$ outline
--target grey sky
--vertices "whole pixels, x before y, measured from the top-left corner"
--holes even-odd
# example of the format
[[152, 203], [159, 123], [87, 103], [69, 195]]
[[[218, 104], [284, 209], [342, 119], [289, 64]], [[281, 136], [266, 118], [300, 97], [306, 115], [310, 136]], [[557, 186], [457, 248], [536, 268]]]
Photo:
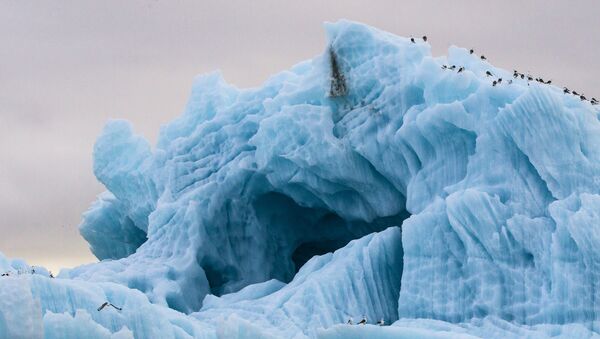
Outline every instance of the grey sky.
[[0, 0], [0, 251], [12, 257], [22, 257], [34, 264], [42, 264], [54, 269], [95, 260], [77, 230], [81, 214], [104, 188], [93, 177], [91, 153], [94, 141], [108, 118], [124, 118], [133, 122], [137, 131], [154, 142], [160, 125], [174, 118], [183, 110], [193, 77], [197, 74], [220, 68], [228, 81], [241, 87], [258, 85], [270, 75], [323, 52], [325, 41], [322, 22], [345, 18], [363, 22], [403, 36], [428, 34], [436, 56], [444, 53], [450, 44], [474, 48], [483, 53], [497, 66], [528, 71], [579, 90], [591, 96], [600, 96], [599, 64], [600, 60], [600, 3], [596, 1], [486, 1], [300, 1], [296, 2], [268, 1], [59, 1]]

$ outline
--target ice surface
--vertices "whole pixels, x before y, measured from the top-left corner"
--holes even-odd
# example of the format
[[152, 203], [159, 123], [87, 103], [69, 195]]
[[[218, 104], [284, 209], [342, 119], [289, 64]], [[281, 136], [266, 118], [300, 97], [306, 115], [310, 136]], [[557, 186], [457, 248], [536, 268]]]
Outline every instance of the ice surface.
[[[197, 78], [184, 114], [162, 128], [154, 149], [124, 120], [108, 122], [94, 148], [94, 173], [107, 189], [85, 214], [80, 230], [101, 262], [61, 272], [60, 279], [49, 279], [42, 274], [1, 277], [0, 335], [15, 334], [17, 318], [30, 323], [31, 334], [42, 328], [52, 335], [64, 332], [89, 336], [269, 338], [336, 337], [584, 337], [598, 335], [600, 297], [596, 292], [600, 269], [600, 136], [599, 110], [556, 87], [518, 79], [461, 48], [451, 46], [446, 57], [432, 57], [430, 46], [348, 21], [325, 25], [329, 42], [322, 55], [269, 78], [260, 88], [242, 90], [227, 84], [217, 71]], [[390, 327], [341, 325], [351, 316], [356, 323], [365, 314], [371, 324], [383, 317]], [[29, 270], [24, 262], [0, 258], [0, 270]], [[95, 309], [108, 298], [126, 308], [99, 313]], [[488, 70], [505, 81], [496, 87], [485, 74]], [[464, 73], [443, 69], [441, 65], [464, 66]], [[7, 311], [15, 304], [21, 305], [15, 315]]]
[[[191, 315], [207, 323], [214, 323], [213, 319], [234, 314], [262, 327], [267, 328], [278, 337], [292, 338], [300, 333], [314, 337], [316, 329], [346, 322], [351, 318], [359, 320], [364, 316], [375, 321], [384, 318], [389, 324], [397, 319], [397, 306], [402, 267], [401, 233], [399, 228], [392, 227], [380, 233], [368, 235], [352, 242], [338, 251], [314, 258], [304, 265], [290, 283], [274, 292], [257, 299], [248, 287], [234, 294], [235, 299], [225, 295], [219, 299], [231, 298], [217, 304], [213, 301], [205, 304], [199, 312]], [[204, 300], [212, 300], [211, 295]], [[270, 290], [269, 285], [263, 287]]]

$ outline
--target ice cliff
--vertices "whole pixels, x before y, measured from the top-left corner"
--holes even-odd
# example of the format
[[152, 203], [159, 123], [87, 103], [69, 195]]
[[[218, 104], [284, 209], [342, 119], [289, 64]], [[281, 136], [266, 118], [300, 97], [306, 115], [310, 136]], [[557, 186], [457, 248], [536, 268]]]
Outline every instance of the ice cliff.
[[[241, 90], [226, 83], [218, 72], [197, 78], [184, 114], [162, 128], [155, 148], [134, 132], [128, 121], [109, 121], [94, 147], [94, 173], [107, 189], [85, 214], [79, 230], [101, 262], [63, 271], [58, 280], [31, 274], [0, 278], [0, 296], [14, 289], [23, 293], [0, 302], [0, 336], [15, 333], [9, 309], [14, 303], [48, 338], [66, 333], [90, 333], [99, 337], [153, 337], [163, 327], [168, 338], [302, 337], [343, 338], [360, 337], [597, 336], [600, 315], [600, 293], [596, 293], [600, 272], [600, 111], [590, 104], [549, 85], [521, 80], [458, 47], [451, 47], [445, 57], [432, 57], [429, 44], [396, 36], [356, 23], [342, 21], [325, 25], [329, 42], [323, 54], [270, 78], [259, 88]], [[371, 324], [383, 318], [388, 327], [342, 325], [352, 316], [356, 322], [365, 315]], [[95, 311], [108, 298], [123, 306], [123, 310]], [[464, 72], [442, 69], [442, 65], [464, 66]], [[494, 86], [486, 71], [505, 81]]]

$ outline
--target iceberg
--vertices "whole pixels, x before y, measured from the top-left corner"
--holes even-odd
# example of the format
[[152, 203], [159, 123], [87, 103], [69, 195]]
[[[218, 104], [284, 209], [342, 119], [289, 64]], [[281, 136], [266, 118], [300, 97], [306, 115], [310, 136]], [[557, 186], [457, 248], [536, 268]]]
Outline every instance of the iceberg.
[[[328, 42], [323, 54], [269, 78], [260, 88], [240, 89], [226, 83], [219, 71], [196, 78], [184, 114], [162, 127], [155, 147], [135, 133], [129, 121], [109, 120], [94, 146], [94, 174], [107, 189], [84, 215], [79, 230], [100, 262], [62, 271], [55, 280], [41, 267], [33, 275], [25, 262], [0, 257], [0, 270], [14, 273], [0, 278], [0, 337], [197, 338], [266, 338], [599, 337], [600, 294], [596, 294], [600, 267], [600, 175], [600, 109], [551, 85], [520, 79], [459, 47], [450, 47], [447, 56], [433, 57], [429, 43], [402, 38], [361, 24], [343, 20], [325, 25]], [[96, 311], [104, 301], [123, 308]], [[355, 324], [365, 317], [368, 325], [347, 325], [351, 317]], [[459, 73], [442, 65], [463, 67]], [[386, 326], [373, 325], [383, 319]]]

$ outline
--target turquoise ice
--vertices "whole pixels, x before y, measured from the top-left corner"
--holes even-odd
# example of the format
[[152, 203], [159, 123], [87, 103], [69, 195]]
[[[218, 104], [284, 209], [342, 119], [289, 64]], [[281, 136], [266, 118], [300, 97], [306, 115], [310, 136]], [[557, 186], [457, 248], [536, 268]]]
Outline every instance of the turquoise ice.
[[[323, 54], [270, 78], [260, 88], [240, 89], [227, 84], [218, 72], [197, 77], [185, 113], [161, 129], [157, 144], [153, 147], [124, 120], [108, 122], [94, 147], [94, 173], [107, 189], [85, 214], [79, 230], [101, 262], [62, 271], [57, 280], [41, 275], [16, 274], [0, 279], [0, 295], [18, 294], [0, 302], [0, 337], [15, 334], [14, 323], [25, 319], [48, 337], [143, 337], [254, 338], [451, 337], [598, 336], [600, 315], [600, 295], [596, 290], [600, 276], [600, 110], [557, 87], [519, 79], [459, 47], [450, 47], [447, 56], [433, 57], [429, 43], [401, 38], [358, 23], [343, 21], [326, 25], [328, 43]], [[1, 258], [0, 270], [28, 269], [26, 263]], [[95, 311], [106, 300], [122, 305], [124, 310]], [[365, 316], [371, 326], [345, 325], [349, 317], [357, 322]], [[463, 73], [441, 68], [443, 64], [464, 67]], [[19, 304], [20, 314], [8, 312], [12, 304]], [[382, 318], [389, 327], [371, 325]]]

